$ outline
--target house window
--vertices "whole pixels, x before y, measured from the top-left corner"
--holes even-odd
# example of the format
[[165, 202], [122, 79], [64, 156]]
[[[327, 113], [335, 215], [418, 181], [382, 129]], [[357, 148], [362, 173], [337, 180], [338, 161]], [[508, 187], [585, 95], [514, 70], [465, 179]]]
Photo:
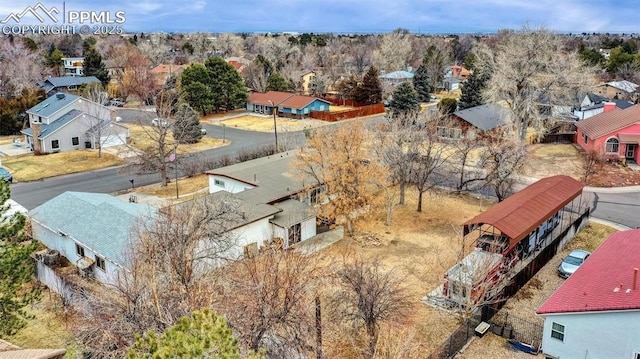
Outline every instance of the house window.
[[215, 185], [220, 187], [225, 188], [225, 182], [222, 180], [218, 179], [214, 179], [214, 183]]
[[288, 232], [288, 245], [290, 246], [301, 241], [301, 224], [299, 223], [289, 227]]
[[439, 126], [436, 128], [438, 137], [456, 139], [458, 139], [462, 137], [462, 133], [461, 129], [455, 128], [441, 127]]
[[80, 257], [84, 257], [85, 254], [84, 247], [78, 244], [76, 244], [76, 252]]
[[618, 153], [619, 151], [619, 143], [618, 139], [614, 138], [611, 138], [606, 141], [605, 153]]
[[564, 341], [565, 330], [565, 326], [555, 322], [552, 322], [552, 324], [551, 337], [557, 339], [561, 341]]
[[95, 258], [95, 263], [97, 268], [99, 268], [104, 271], [106, 270], [105, 262], [104, 258], [101, 257], [96, 255]]
[[588, 144], [588, 137], [587, 135], [583, 133], [583, 135], [582, 133], [583, 139], [585, 144]]
[[78, 146], [79, 144], [79, 138], [77, 137], [72, 137], [72, 145], [74, 146]]
[[51, 144], [52, 149], [59, 149], [59, 141], [57, 140], [53, 140], [52, 139]]

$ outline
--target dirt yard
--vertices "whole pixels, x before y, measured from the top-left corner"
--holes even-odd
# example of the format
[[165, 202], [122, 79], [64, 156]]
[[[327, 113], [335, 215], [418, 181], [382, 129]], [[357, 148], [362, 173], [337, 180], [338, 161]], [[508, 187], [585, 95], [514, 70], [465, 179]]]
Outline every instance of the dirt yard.
[[453, 332], [459, 325], [456, 316], [423, 303], [421, 299], [440, 284], [444, 274], [455, 262], [460, 235], [461, 224], [466, 220], [478, 214], [490, 204], [468, 196], [431, 195], [425, 194], [422, 213], [416, 212], [417, 193], [414, 189], [407, 191], [406, 205], [394, 209], [392, 227], [386, 227], [383, 213], [374, 214], [369, 220], [356, 222], [356, 234], [353, 238], [348, 237], [327, 249], [328, 255], [338, 255], [348, 248], [354, 249], [365, 258], [378, 259], [389, 269], [394, 268], [402, 277], [415, 301], [413, 313], [408, 319], [411, 324], [409, 332], [415, 336], [414, 340], [420, 344], [424, 353], [429, 353]]
[[582, 159], [580, 153], [573, 144], [534, 144], [526, 147], [529, 154], [528, 164], [525, 170], [525, 175], [533, 177], [542, 178], [557, 175], [567, 175], [580, 181], [582, 177]]
[[[274, 132], [273, 121], [273, 117], [266, 117], [250, 115], [245, 115], [219, 121], [219, 124], [246, 130], [266, 132]], [[276, 118], [278, 132], [289, 132], [300, 131], [309, 128], [315, 128], [327, 124], [327, 122], [313, 119], [292, 119], [281, 117]]]

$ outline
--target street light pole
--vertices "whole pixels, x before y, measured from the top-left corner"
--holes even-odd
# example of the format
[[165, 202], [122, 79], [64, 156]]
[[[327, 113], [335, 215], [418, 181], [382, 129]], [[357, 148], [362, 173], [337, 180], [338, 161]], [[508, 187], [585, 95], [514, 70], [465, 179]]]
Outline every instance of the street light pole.
[[272, 107], [273, 118], [274, 124], [275, 145], [275, 152], [278, 152], [278, 144], [277, 127], [276, 114], [277, 108], [273, 101], [269, 100], [268, 101]]

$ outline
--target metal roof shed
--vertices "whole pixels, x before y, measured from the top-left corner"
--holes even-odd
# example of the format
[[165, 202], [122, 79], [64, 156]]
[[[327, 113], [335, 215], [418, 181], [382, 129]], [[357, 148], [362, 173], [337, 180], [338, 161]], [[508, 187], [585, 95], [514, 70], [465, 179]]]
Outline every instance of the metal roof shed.
[[509, 238], [509, 250], [515, 247], [517, 243], [560, 210], [580, 195], [584, 186], [582, 183], [568, 176], [558, 175], [542, 179], [516, 193], [477, 216], [463, 223], [463, 235], [465, 236], [484, 225], [488, 225], [493, 227]]

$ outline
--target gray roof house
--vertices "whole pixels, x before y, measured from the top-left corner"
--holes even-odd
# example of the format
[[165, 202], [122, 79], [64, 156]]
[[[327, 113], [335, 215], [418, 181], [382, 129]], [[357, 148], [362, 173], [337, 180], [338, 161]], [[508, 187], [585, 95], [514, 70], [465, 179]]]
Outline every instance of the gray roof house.
[[485, 132], [494, 131], [507, 124], [508, 116], [508, 111], [500, 105], [494, 104], [486, 104], [454, 112], [446, 119], [439, 124], [437, 128], [438, 137], [446, 139], [459, 139], [471, 132], [477, 135], [481, 135]]
[[61, 77], [50, 77], [44, 80], [37, 82], [37, 85], [44, 90], [47, 96], [51, 96], [58, 92], [68, 92], [75, 91], [83, 85], [94, 83], [101, 83], [99, 79], [94, 76], [65, 76]]
[[[233, 193], [238, 200], [243, 202], [247, 206], [267, 206], [273, 209], [264, 223], [269, 223], [260, 230], [269, 232], [257, 240], [251, 243], [261, 246], [272, 237], [283, 239], [283, 246], [287, 247], [296, 243], [310, 238], [316, 235], [316, 211], [310, 204], [313, 200], [314, 191], [310, 190], [300, 181], [292, 176], [289, 172], [291, 161], [295, 156], [295, 152], [290, 151], [221, 168], [206, 172], [209, 177], [209, 192], [213, 194], [221, 192]], [[252, 238], [261, 237], [257, 235]]]
[[25, 141], [35, 153], [49, 153], [67, 151], [82, 148], [92, 148], [107, 147], [125, 144], [129, 135], [128, 128], [115, 122], [115, 112], [104, 106], [75, 95], [62, 93], [58, 93], [48, 98], [26, 111], [29, 118], [30, 128], [21, 131], [25, 136]]
[[136, 227], [143, 221], [147, 221], [154, 217], [158, 209], [150, 205], [141, 203], [127, 202], [107, 194], [75, 192], [65, 192], [42, 204], [29, 212], [32, 226], [33, 237], [41, 242], [51, 250], [56, 250], [71, 263], [90, 274], [103, 283], [114, 283], [118, 272], [127, 266], [127, 254]]

